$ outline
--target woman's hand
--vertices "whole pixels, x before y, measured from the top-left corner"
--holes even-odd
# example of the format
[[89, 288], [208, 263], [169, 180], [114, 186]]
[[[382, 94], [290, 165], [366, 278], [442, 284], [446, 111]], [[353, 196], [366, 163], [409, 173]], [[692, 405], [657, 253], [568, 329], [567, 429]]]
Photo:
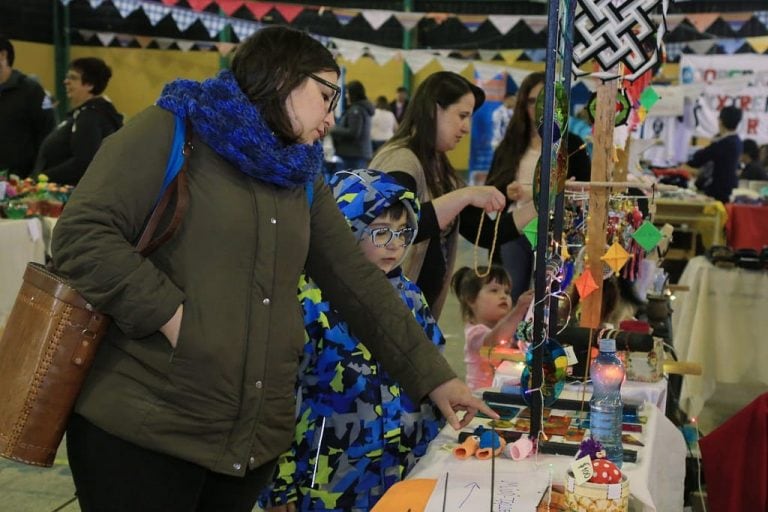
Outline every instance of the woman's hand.
[[506, 188], [506, 195], [509, 200], [515, 202], [524, 202], [532, 199], [531, 195], [526, 188], [520, 183], [515, 181], [508, 184]]
[[500, 211], [504, 209], [506, 205], [506, 201], [503, 194], [499, 190], [492, 186], [473, 186], [460, 189], [464, 194], [466, 205], [470, 205], [483, 209], [488, 213], [496, 211]]
[[[500, 416], [496, 413], [481, 400], [474, 396], [466, 384], [457, 378], [454, 378], [443, 383], [428, 394], [430, 398], [440, 410], [448, 422], [455, 430], [459, 430], [465, 426], [474, 418], [478, 411], [482, 411], [486, 415], [496, 420]], [[463, 418], [459, 419], [456, 413], [459, 411], [466, 411]]]
[[172, 347], [175, 349], [177, 345], [180, 327], [183, 314], [183, 304], [180, 304], [174, 314], [169, 321], [160, 328], [160, 332], [165, 335]]

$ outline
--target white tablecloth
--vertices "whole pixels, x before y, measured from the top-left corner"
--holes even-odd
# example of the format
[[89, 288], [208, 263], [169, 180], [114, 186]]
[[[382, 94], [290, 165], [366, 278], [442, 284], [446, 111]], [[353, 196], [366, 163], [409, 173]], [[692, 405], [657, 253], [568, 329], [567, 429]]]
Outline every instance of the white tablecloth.
[[[630, 484], [630, 512], [674, 512], [683, 510], [686, 447], [681, 432], [654, 405], [646, 404], [645, 411], [649, 414], [644, 433], [645, 446], [639, 450], [637, 463], [624, 463], [622, 470], [628, 477]], [[441, 478], [453, 468], [465, 472], [477, 472], [490, 471], [490, 462], [475, 459], [457, 460], [447, 446], [457, 443], [458, 434], [448, 425], [431, 444], [427, 453], [415, 467], [409, 478]], [[553, 467], [553, 484], [564, 484], [566, 471], [573, 459], [565, 456], [539, 455], [537, 460], [532, 456], [520, 461], [503, 458], [497, 458], [495, 463], [499, 465], [514, 465], [515, 473], [531, 473], [540, 470], [547, 471], [551, 463]]]
[[680, 407], [691, 416], [699, 416], [707, 399], [713, 395], [717, 383], [752, 385], [764, 391], [768, 390], [768, 344], [766, 338], [768, 331], [768, 272], [739, 269], [726, 269], [714, 267], [703, 255], [690, 260], [678, 284], [690, 287], [690, 292], [677, 292], [672, 320], [675, 349], [680, 360], [700, 363], [702, 367], [702, 376], [686, 376], [681, 390]]
[[45, 243], [43, 237], [42, 223], [38, 218], [17, 220], [0, 219], [0, 326], [4, 326], [7, 318], [12, 308], [18, 291], [22, 282], [22, 277], [27, 263], [31, 261], [44, 262], [45, 258]]

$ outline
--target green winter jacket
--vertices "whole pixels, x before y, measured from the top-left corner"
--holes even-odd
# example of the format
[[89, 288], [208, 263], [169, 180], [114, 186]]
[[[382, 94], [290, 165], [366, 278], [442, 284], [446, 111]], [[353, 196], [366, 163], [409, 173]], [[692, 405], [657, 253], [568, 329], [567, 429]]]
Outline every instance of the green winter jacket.
[[[254, 180], [236, 169], [195, 138], [189, 169], [190, 205], [175, 236], [146, 259], [132, 249], [159, 192], [174, 131], [173, 115], [157, 107], [150, 107], [105, 141], [57, 223], [53, 238], [54, 265], [99, 310], [115, 320], [103, 342], [75, 410], [105, 431], [143, 447], [183, 459], [222, 473], [237, 475], [274, 459], [289, 447], [294, 423], [295, 403], [293, 391], [304, 340], [302, 314], [295, 290], [303, 267], [395, 380], [417, 401], [455, 375], [396, 294], [382, 273], [362, 256], [327, 186], [317, 179], [311, 209], [304, 188], [284, 189]], [[177, 346], [174, 350], [158, 329], [169, 320], [181, 302], [185, 307]]]

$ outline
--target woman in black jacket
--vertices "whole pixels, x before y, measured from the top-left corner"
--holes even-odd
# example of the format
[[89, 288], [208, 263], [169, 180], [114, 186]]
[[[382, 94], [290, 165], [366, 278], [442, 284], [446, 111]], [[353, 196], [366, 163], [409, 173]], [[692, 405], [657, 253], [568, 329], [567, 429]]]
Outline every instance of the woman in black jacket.
[[51, 182], [70, 185], [77, 185], [101, 144], [102, 140], [119, 129], [123, 123], [123, 117], [109, 100], [102, 95], [111, 77], [111, 70], [102, 59], [92, 57], [73, 60], [64, 81], [69, 101], [72, 109], [61, 124], [43, 140], [35, 167], [35, 174], [45, 174]]

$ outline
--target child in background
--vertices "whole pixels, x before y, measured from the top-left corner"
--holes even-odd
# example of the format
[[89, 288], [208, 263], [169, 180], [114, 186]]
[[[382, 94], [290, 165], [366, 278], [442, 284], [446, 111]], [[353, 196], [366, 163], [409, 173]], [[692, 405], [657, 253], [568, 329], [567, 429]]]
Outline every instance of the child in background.
[[[321, 290], [311, 281], [301, 278], [298, 295], [304, 312], [307, 339], [300, 370], [297, 394], [298, 403], [295, 436], [291, 448], [279, 458], [273, 484], [262, 494], [261, 505], [268, 510], [328, 511], [333, 510], [369, 511], [387, 489], [406, 475], [425, 452], [430, 441], [435, 438], [443, 424], [438, 411], [430, 401], [414, 404], [349, 330], [348, 326], [328, 302], [323, 300]], [[364, 255], [387, 275], [394, 288], [436, 345], [443, 346], [445, 341], [418, 287], [403, 276], [400, 266], [408, 247], [415, 238], [419, 207], [414, 193], [390, 174], [363, 169], [336, 173], [329, 180], [329, 185]]]
[[[451, 285], [454, 292], [458, 299], [465, 324], [465, 344], [466, 384], [473, 390], [492, 386], [494, 371], [490, 357], [479, 354], [482, 347], [504, 346], [517, 348], [517, 343], [513, 337], [519, 323], [524, 317], [533, 299], [533, 292], [529, 290], [521, 295], [516, 305], [512, 309], [511, 280], [504, 268], [493, 264], [487, 276], [480, 278], [470, 267], [464, 267], [455, 272]], [[487, 267], [479, 267], [479, 274], [485, 274]]]

